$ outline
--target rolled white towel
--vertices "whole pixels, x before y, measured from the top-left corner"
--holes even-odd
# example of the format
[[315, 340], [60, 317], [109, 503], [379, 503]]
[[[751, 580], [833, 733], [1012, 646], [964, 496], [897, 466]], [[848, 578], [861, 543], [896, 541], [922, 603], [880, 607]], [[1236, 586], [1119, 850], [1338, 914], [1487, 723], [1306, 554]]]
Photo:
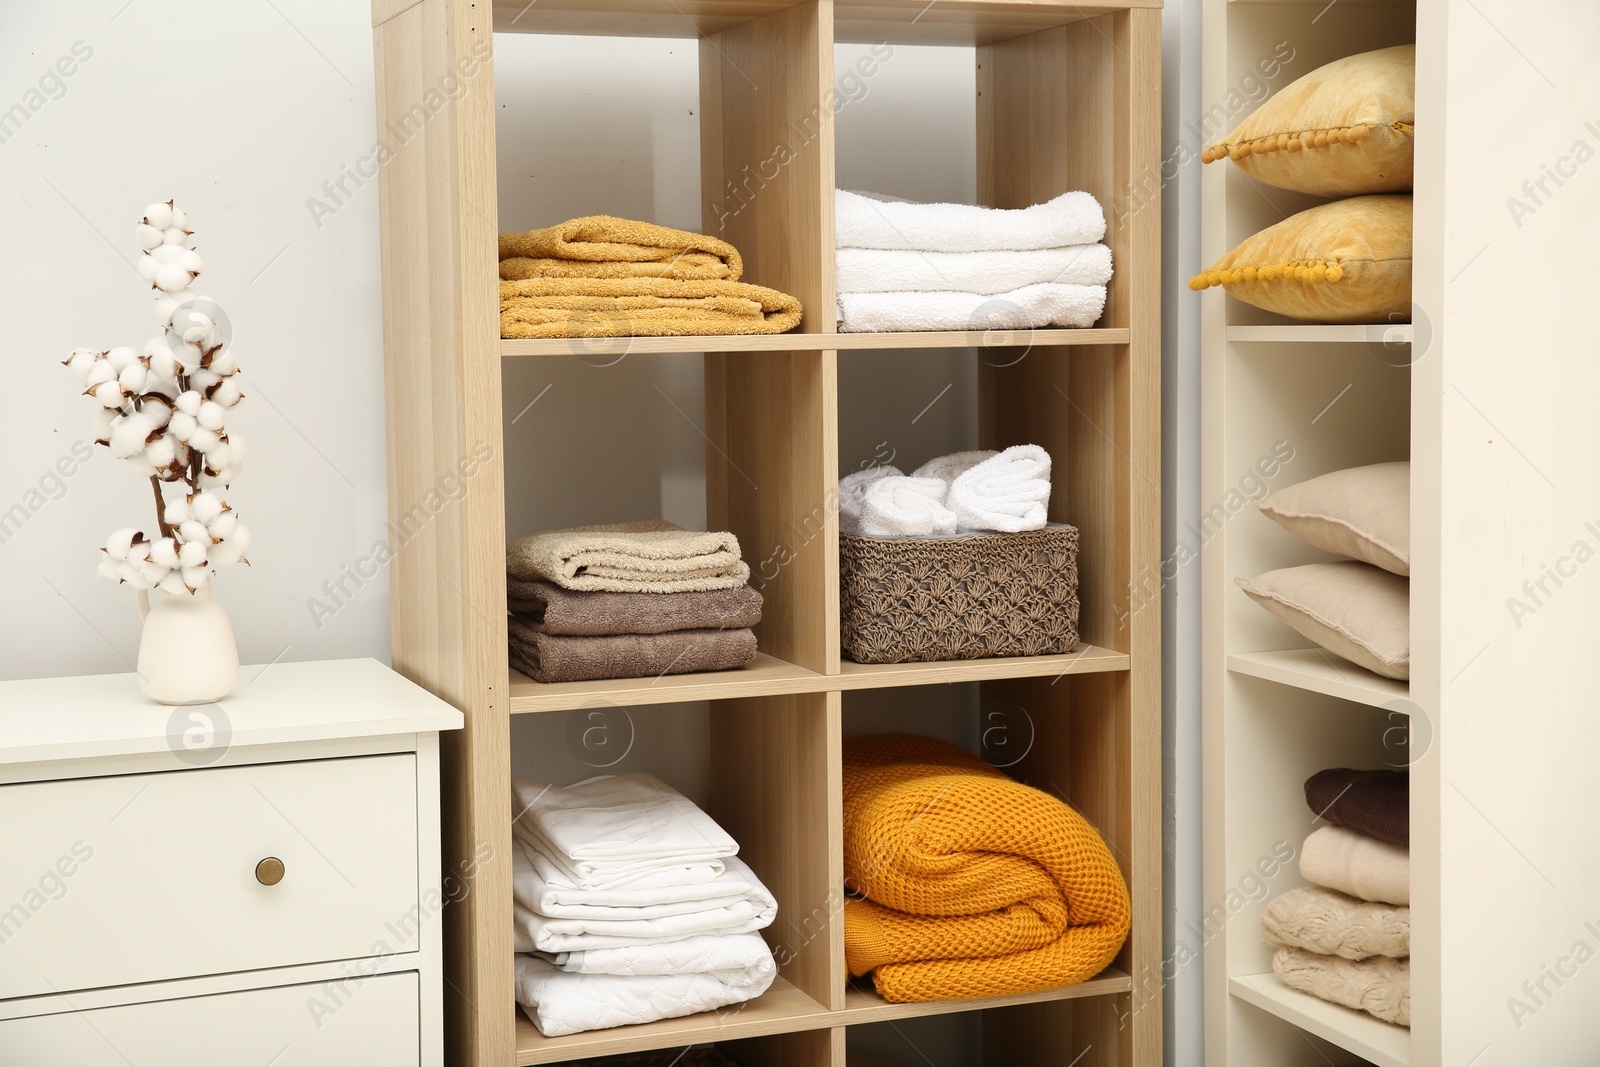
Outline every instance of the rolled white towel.
[[990, 450], [974, 450], [957, 452], [937, 457], [928, 461], [914, 471], [909, 477], [918, 478], [937, 478], [949, 484], [960, 474], [979, 463], [996, 456], [997, 452]]
[[1102, 316], [1106, 298], [1106, 287], [1056, 283], [1039, 283], [993, 295], [955, 291], [840, 292], [838, 296], [838, 332], [891, 332], [1016, 330], [1051, 327], [1090, 327]]
[[861, 533], [870, 536], [944, 536], [954, 534], [957, 528], [957, 517], [943, 503], [949, 488], [946, 482], [936, 478], [914, 478], [901, 476], [883, 479], [874, 483], [866, 492], [861, 519]]
[[904, 249], [949, 252], [1030, 250], [1100, 243], [1106, 231], [1105, 213], [1092, 195], [1082, 191], [1067, 192], [1047, 202], [1020, 209], [997, 209], [963, 204], [887, 202], [844, 190], [836, 190], [836, 228], [838, 248]]
[[886, 465], [870, 467], [848, 475], [840, 480], [838, 493], [839, 525], [842, 532], [859, 533], [860, 528], [862, 508], [866, 491], [874, 483], [888, 477], [904, 477], [903, 472], [893, 466]]
[[1038, 445], [1020, 445], [1011, 447], [961, 473], [951, 485], [947, 504], [956, 516], [960, 532], [979, 531], [1017, 532], [1043, 528], [1047, 521], [1047, 509], [1051, 488], [1051, 456]]
[[1101, 243], [1036, 250], [961, 252], [941, 252], [840, 248], [837, 253], [837, 291], [850, 292], [925, 291], [949, 290], [994, 295], [1033, 284], [1051, 282], [1084, 285], [1105, 285], [1112, 277], [1111, 249]]

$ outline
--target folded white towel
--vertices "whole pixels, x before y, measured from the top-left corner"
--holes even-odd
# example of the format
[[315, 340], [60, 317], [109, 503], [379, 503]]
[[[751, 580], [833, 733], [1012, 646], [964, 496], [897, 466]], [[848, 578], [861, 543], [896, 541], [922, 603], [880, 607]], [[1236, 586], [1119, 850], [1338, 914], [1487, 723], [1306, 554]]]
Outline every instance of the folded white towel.
[[554, 863], [571, 873], [574, 883], [586, 889], [617, 886], [657, 868], [710, 866], [720, 875], [724, 858], [737, 854], [738, 844], [716, 822], [670, 786], [649, 774], [598, 777], [565, 788], [528, 782], [513, 782], [514, 819]]
[[705, 934], [736, 934], [757, 931], [771, 924], [776, 914], [776, 905], [749, 898], [726, 906], [689, 914], [630, 920], [552, 919], [539, 915], [513, 900], [513, 944], [516, 951], [566, 952], [662, 943]]
[[996, 295], [954, 291], [883, 292], [879, 293], [840, 292], [838, 296], [838, 332], [889, 332], [1018, 330], [1051, 327], [1090, 327], [1101, 317], [1106, 299], [1106, 287], [1041, 282]]
[[961, 473], [951, 484], [948, 500], [949, 507], [956, 514], [960, 532], [981, 531], [1017, 532], [1043, 528], [1047, 521], [1047, 509], [1051, 488], [1051, 456], [1038, 445], [1020, 445], [1011, 447]]
[[837, 290], [843, 292], [930, 291], [961, 291], [992, 295], [1038, 283], [1052, 282], [1085, 285], [1106, 285], [1112, 277], [1111, 249], [1101, 243], [1049, 249], [1008, 251], [944, 252], [840, 248], [837, 253]]
[[903, 472], [891, 465], [869, 467], [850, 474], [840, 480], [838, 493], [839, 523], [841, 531], [849, 533], [859, 533], [862, 508], [866, 491], [874, 483], [887, 477], [903, 477]]
[[539, 955], [564, 971], [587, 974], [640, 975], [714, 972], [759, 969], [772, 959], [770, 950], [757, 932], [729, 935], [703, 935], [662, 943]]
[[1106, 227], [1104, 212], [1094, 197], [1085, 192], [1067, 192], [1045, 203], [1021, 209], [1000, 209], [949, 203], [926, 204], [882, 201], [841, 189], [836, 191], [837, 247], [959, 252], [1045, 249], [1094, 244], [1102, 240]]
[[685, 1016], [751, 1000], [767, 991], [778, 971], [770, 955], [757, 967], [720, 971], [631, 976], [569, 973], [538, 957], [523, 955], [515, 957], [515, 996], [537, 1028], [547, 1038], [593, 1030]]
[[881, 479], [867, 489], [861, 514], [860, 533], [869, 536], [945, 536], [956, 533], [957, 516], [943, 504], [950, 485], [939, 478], [917, 478], [900, 476]]
[[718, 876], [689, 883], [585, 890], [572, 884], [572, 880], [541, 851], [518, 836], [513, 839], [513, 897], [534, 912], [553, 918], [587, 918], [591, 919], [644, 918], [690, 913], [733, 903], [761, 892], [759, 880], [744, 876], [745, 866], [731, 867]]
[[1301, 876], [1312, 883], [1350, 895], [1362, 900], [1409, 906], [1410, 874], [1408, 849], [1380, 841], [1344, 827], [1329, 825], [1319, 828], [1309, 835], [1303, 845], [1299, 864]]
[[950, 484], [960, 474], [981, 462], [996, 456], [998, 452], [991, 450], [973, 450], [952, 453], [931, 459], [916, 469], [910, 476], [914, 478], [936, 478]]

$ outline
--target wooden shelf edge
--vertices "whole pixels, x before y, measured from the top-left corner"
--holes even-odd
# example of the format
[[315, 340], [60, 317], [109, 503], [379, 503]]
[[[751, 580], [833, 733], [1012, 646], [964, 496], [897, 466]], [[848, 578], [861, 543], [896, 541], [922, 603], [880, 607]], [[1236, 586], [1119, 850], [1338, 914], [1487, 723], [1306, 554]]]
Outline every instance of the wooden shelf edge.
[[1321, 650], [1308, 648], [1227, 655], [1226, 665], [1229, 671], [1376, 707], [1382, 707], [1409, 713], [1409, 685], [1405, 682], [1382, 677]]
[[762, 653], [750, 667], [736, 670], [641, 678], [562, 683], [539, 683], [514, 670], [510, 670], [510, 711], [512, 715], [565, 711], [588, 707], [619, 707], [811, 693], [1121, 671], [1129, 671], [1129, 655], [1087, 644], [1064, 655], [878, 665], [842, 664], [841, 674], [826, 676]]
[[856, 1025], [935, 1015], [968, 1012], [1026, 1004], [1054, 1002], [1130, 992], [1132, 988], [1131, 976], [1113, 966], [1094, 978], [1077, 984], [1033, 993], [997, 997], [932, 1001], [911, 1003], [889, 1003], [869, 989], [853, 986], [847, 990], [844, 1009], [829, 1015], [834, 1025]]
[[1231, 995], [1359, 1056], [1378, 1067], [1410, 1067], [1411, 1035], [1409, 1029], [1385, 1022], [1364, 1013], [1333, 1004], [1288, 988], [1272, 973], [1230, 978], [1228, 985]]
[[501, 338], [500, 345], [501, 358], [548, 357], [578, 357], [608, 364], [636, 354], [789, 351], [832, 351], [877, 349], [988, 348], [1021, 348], [1072, 345], [1112, 345], [1129, 343], [1128, 328], [1088, 329], [1044, 329], [1028, 331], [958, 331], [915, 333], [857, 333], [835, 334], [795, 333], [769, 335], [728, 335], [708, 336], [521, 339]]

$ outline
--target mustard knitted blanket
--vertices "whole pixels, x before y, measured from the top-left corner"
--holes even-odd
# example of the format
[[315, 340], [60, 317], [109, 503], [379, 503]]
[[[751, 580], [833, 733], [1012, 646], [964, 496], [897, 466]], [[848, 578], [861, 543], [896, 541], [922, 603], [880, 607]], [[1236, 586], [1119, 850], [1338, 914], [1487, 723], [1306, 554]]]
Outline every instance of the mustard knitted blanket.
[[891, 1002], [1017, 994], [1060, 987], [1090, 979], [1111, 962], [1127, 938], [1131, 915], [1127, 886], [1103, 838], [1083, 816], [1054, 796], [1012, 780], [952, 744], [911, 734], [850, 737], [844, 743], [844, 855], [847, 889], [867, 899], [847, 899], [844, 914], [846, 960], [851, 975], [872, 973], [877, 992]]
[[793, 296], [739, 281], [744, 264], [736, 248], [711, 236], [608, 216], [590, 216], [540, 230], [500, 235], [501, 336], [511, 338], [730, 335], [781, 333], [798, 326], [803, 308]]

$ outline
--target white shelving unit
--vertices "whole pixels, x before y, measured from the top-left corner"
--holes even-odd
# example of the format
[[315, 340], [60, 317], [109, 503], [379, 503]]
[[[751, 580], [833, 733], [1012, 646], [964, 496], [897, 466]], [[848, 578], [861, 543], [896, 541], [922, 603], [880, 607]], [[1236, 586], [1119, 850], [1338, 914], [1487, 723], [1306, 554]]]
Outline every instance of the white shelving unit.
[[[1600, 569], [1577, 563], [1600, 550], [1600, 429], [1593, 413], [1600, 382], [1587, 320], [1590, 235], [1600, 214], [1600, 172], [1575, 163], [1600, 151], [1600, 79], [1586, 53], [1600, 28], [1600, 9], [1570, 0], [1531, 13], [1508, 0], [1342, 0], [1205, 0], [1203, 101], [1220, 102], [1285, 41], [1294, 50], [1270, 92], [1338, 57], [1409, 41], [1418, 43], [1413, 322], [1331, 326], [1292, 323], [1213, 292], [1203, 294], [1203, 506], [1225, 501], [1265, 456], [1293, 450], [1267, 483], [1272, 491], [1342, 467], [1410, 457], [1412, 463], [1411, 682], [1385, 680], [1316, 649], [1247, 600], [1232, 579], [1327, 558], [1247, 507], [1214, 512], [1203, 552], [1203, 686], [1207, 1067], [1308, 1067], [1368, 1063], [1391, 1067], [1493, 1067], [1592, 1062], [1600, 1043], [1600, 977], [1573, 968], [1576, 955], [1600, 952], [1600, 854], [1574, 824], [1599, 805], [1600, 673], [1592, 666], [1600, 612]], [[1304, 883], [1292, 862], [1259, 866], [1284, 845], [1297, 850], [1315, 823], [1303, 800], [1303, 779], [1323, 767], [1410, 765], [1412, 785], [1412, 1026], [1409, 1030], [1288, 990], [1274, 978], [1258, 920], [1267, 900]], [[1209, 262], [1252, 234], [1317, 201], [1255, 183], [1226, 161], [1203, 168], [1202, 260]], [[1219, 139], [1252, 108], [1247, 104], [1211, 134]]]

